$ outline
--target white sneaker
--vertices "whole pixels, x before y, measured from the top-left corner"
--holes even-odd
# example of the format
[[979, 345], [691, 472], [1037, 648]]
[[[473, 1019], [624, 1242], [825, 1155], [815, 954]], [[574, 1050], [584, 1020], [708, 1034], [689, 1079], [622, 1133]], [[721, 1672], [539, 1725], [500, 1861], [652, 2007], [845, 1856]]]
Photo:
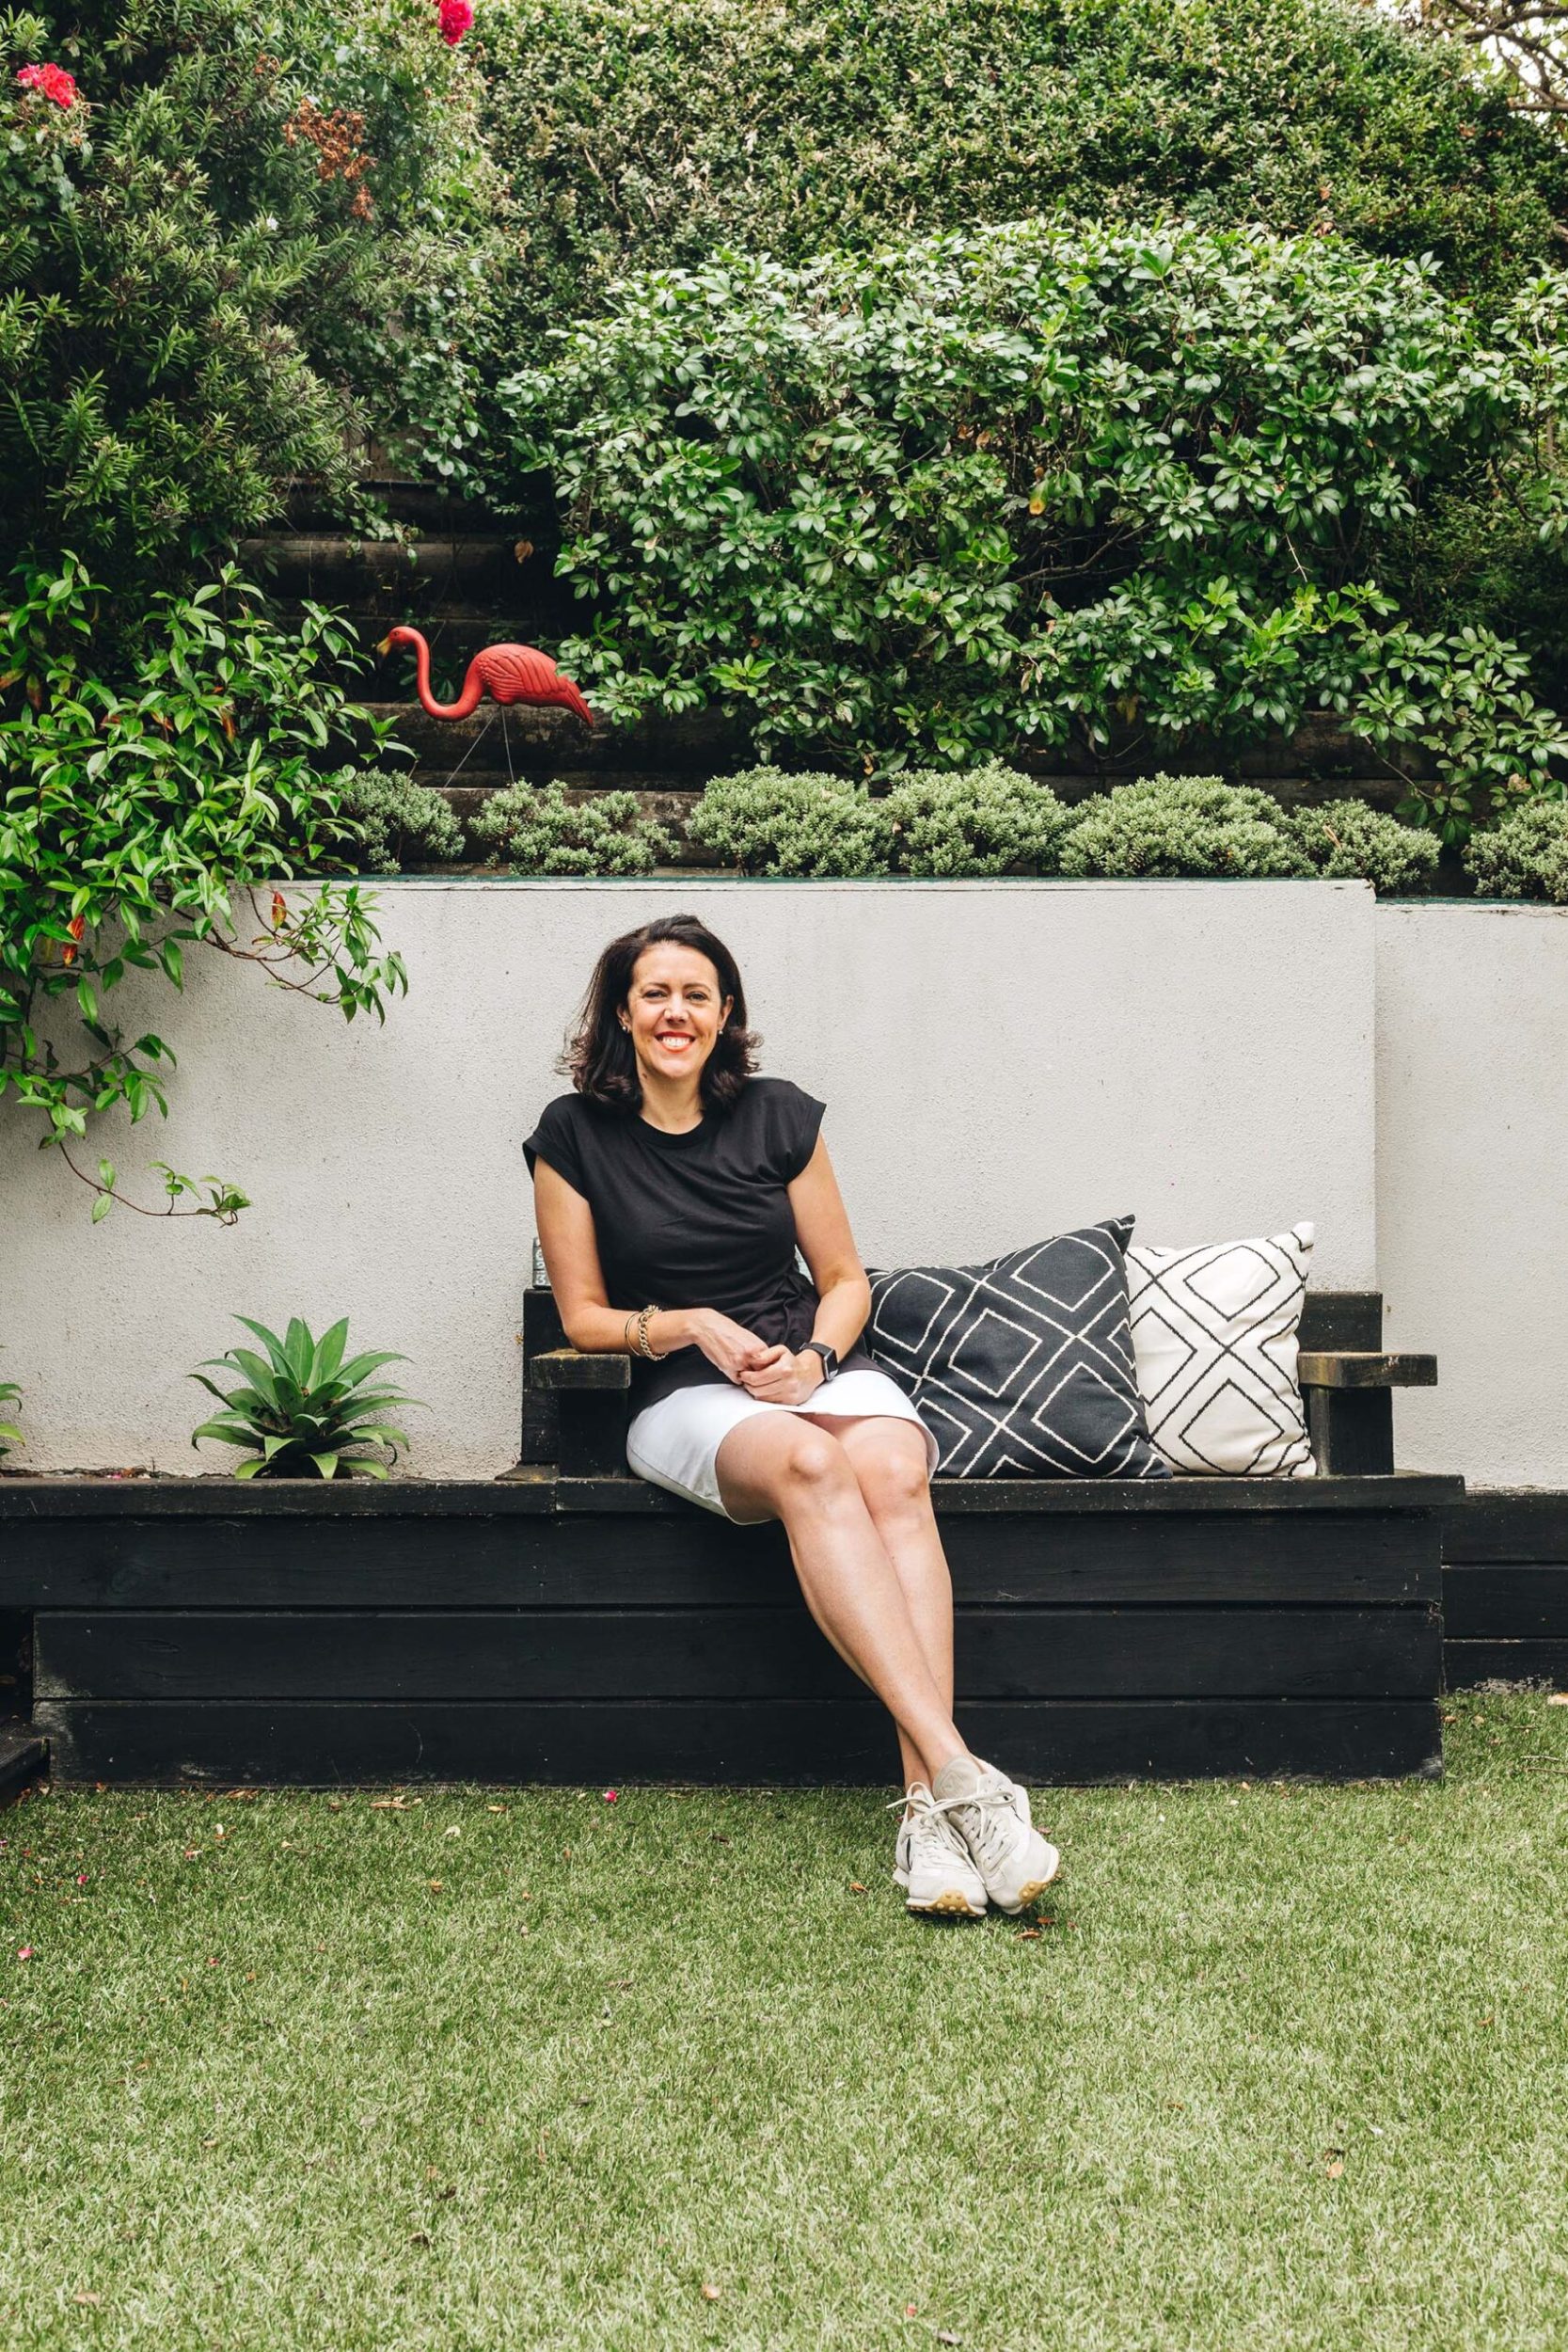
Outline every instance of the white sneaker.
[[916, 1783], [897, 1804], [908, 1806], [897, 1835], [895, 1881], [906, 1888], [908, 1911], [954, 1916], [984, 1917], [987, 1908], [987, 1891], [963, 1839], [925, 1783]]
[[1059, 1866], [1059, 1852], [1033, 1827], [1026, 1792], [1001, 1772], [975, 1758], [961, 1756], [949, 1761], [937, 1775], [933, 1793], [942, 1813], [956, 1828], [991, 1901], [1005, 1912], [1015, 1915], [1037, 1898], [1056, 1875]]

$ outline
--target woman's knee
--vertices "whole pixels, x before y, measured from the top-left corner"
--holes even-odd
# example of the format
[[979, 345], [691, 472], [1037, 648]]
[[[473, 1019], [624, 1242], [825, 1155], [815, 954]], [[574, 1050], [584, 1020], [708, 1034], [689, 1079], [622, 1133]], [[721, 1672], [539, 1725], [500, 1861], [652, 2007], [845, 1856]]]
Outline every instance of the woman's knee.
[[855, 1492], [857, 1476], [843, 1444], [832, 1434], [796, 1420], [785, 1438], [782, 1451], [782, 1476], [789, 1492], [800, 1499], [825, 1501]]
[[919, 1432], [911, 1430], [907, 1437], [901, 1427], [895, 1432], [865, 1436], [849, 1455], [865, 1502], [874, 1516], [913, 1516], [930, 1509], [928, 1471], [925, 1441]]

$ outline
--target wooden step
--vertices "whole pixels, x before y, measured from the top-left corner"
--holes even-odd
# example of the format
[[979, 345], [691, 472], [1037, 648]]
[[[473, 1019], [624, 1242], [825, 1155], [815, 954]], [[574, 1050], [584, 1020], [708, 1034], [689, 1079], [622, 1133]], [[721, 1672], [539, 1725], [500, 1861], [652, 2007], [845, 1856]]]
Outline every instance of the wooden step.
[[12, 1802], [28, 1787], [47, 1774], [49, 1759], [48, 1739], [28, 1724], [0, 1724], [0, 1806]]
[[281, 596], [310, 598], [377, 612], [404, 601], [411, 610], [445, 602], [470, 607], [508, 609], [528, 594], [535, 579], [546, 589], [553, 585], [550, 553], [540, 562], [533, 542], [515, 533], [503, 537], [491, 532], [468, 538], [432, 536], [400, 545], [395, 541], [356, 539], [337, 534], [277, 534], [243, 541], [238, 555], [245, 573]]

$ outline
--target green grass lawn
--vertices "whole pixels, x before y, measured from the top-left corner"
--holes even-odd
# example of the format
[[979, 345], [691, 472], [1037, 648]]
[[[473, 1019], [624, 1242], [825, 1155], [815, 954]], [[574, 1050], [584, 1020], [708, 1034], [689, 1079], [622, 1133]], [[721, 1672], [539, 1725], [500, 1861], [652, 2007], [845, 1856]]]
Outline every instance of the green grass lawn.
[[1064, 1847], [1064, 1875], [1037, 1927], [911, 1922], [889, 1881], [893, 1820], [869, 1793], [433, 1791], [377, 1807], [374, 1795], [55, 1793], [0, 1815], [7, 1912], [0, 1955], [0, 2344], [314, 2349], [915, 2346], [1152, 2352], [1154, 2347], [1563, 2347], [1568, 2336], [1568, 1714], [1536, 1694], [1454, 1701], [1445, 1783], [1327, 1788], [1264, 1785], [1046, 1792], [1035, 1809]]

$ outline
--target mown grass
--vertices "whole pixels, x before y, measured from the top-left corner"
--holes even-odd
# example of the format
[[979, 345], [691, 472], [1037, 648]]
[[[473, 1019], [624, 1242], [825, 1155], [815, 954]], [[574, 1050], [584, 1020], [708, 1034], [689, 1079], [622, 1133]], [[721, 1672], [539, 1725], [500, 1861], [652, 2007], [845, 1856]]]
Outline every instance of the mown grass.
[[372, 1796], [54, 1793], [3, 1815], [7, 1938], [0, 1949], [0, 2344], [24, 2347], [571, 2347], [1059, 2346], [1081, 2352], [1202, 2347], [1561, 2346], [1568, 2338], [1568, 1714], [1536, 1694], [1454, 1702], [1445, 1783], [1340, 1788], [1216, 1787], [1052, 1792], [1036, 1808], [1065, 1844], [1065, 1875], [1037, 1931], [910, 1922], [890, 1884], [892, 1820], [870, 1793], [411, 1792], [398, 1810]]

